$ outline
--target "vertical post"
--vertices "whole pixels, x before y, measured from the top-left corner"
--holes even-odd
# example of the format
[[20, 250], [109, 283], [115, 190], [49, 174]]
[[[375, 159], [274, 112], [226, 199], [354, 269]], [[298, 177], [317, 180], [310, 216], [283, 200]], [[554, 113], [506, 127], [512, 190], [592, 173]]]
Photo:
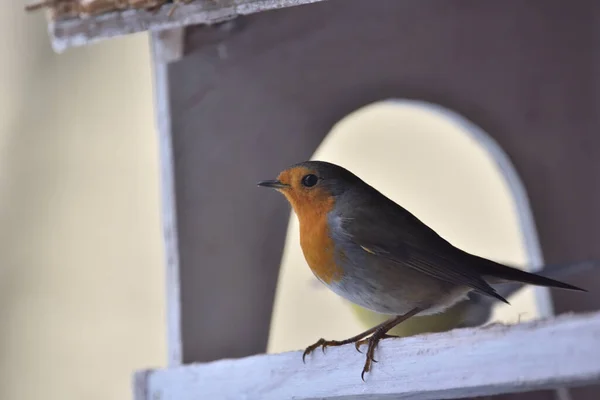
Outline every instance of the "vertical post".
[[171, 125], [171, 114], [169, 96], [168, 63], [176, 60], [182, 56], [183, 48], [184, 28], [154, 32], [150, 32], [150, 43], [152, 56], [154, 96], [159, 153], [161, 200], [161, 209], [166, 267], [166, 283], [168, 359], [168, 366], [174, 366], [182, 363], [181, 307], [178, 240], [174, 188], [174, 179]]

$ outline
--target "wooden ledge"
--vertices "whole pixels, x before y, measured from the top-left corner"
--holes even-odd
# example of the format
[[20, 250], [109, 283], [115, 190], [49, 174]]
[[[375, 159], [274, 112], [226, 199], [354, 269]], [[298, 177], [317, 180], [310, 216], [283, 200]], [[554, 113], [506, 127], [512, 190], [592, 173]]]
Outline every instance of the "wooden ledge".
[[123, 11], [106, 13], [88, 17], [53, 20], [49, 17], [49, 30], [53, 47], [56, 52], [62, 52], [71, 47], [81, 46], [110, 38], [146, 31], [154, 31], [184, 27], [189, 25], [200, 24], [213, 24], [226, 21], [242, 15], [319, 2], [325, 0], [194, 0], [188, 4], [179, 3], [175, 6], [171, 4], [165, 4], [156, 10], [132, 9]]
[[535, 390], [579, 386], [600, 382], [600, 312], [585, 314], [566, 314], [556, 318], [509, 326], [497, 325], [471, 329], [461, 329], [439, 334], [422, 335], [403, 339], [383, 340], [375, 354], [376, 361], [373, 371], [365, 376], [366, 383], [361, 380], [360, 375], [365, 355], [357, 353], [352, 345], [327, 349], [326, 354], [318, 351], [308, 356], [306, 364], [302, 363], [301, 352], [254, 356], [235, 360], [221, 360], [209, 363], [185, 365], [162, 370], [149, 370], [136, 373], [135, 384], [135, 400], [260, 399], [355, 399], [367, 400], [401, 398], [419, 399], [462, 398]]

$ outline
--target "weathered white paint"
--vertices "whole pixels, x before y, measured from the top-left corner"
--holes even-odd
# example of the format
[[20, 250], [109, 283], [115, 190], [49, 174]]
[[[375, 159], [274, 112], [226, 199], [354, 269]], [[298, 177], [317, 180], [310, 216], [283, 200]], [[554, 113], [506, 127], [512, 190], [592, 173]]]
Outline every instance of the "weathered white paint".
[[[185, 28], [176, 28], [174, 29], [163, 30], [150, 33], [153, 52], [153, 64], [159, 63], [166, 64], [179, 60], [183, 56], [184, 50], [184, 40]], [[164, 103], [163, 107], [168, 107], [168, 98], [156, 100]], [[155, 81], [155, 85], [159, 83]]]
[[324, 0], [195, 0], [189, 4], [179, 4], [173, 11], [173, 4], [163, 5], [157, 12], [150, 12], [143, 10], [129, 10], [121, 12], [114, 12], [88, 18], [53, 21], [49, 21], [49, 30], [54, 50], [60, 53], [70, 47], [86, 45], [105, 39], [145, 31], [154, 31], [184, 27], [189, 25], [200, 24], [213, 24], [225, 21], [240, 16], [265, 11], [319, 2]]
[[163, 370], [143, 371], [136, 375], [134, 392], [137, 400], [260, 399], [359, 399], [364, 400], [409, 398], [414, 400], [458, 398], [590, 384], [600, 382], [600, 312], [577, 315], [564, 315], [557, 318], [510, 326], [498, 325], [474, 329], [464, 329], [438, 334], [423, 335], [402, 339], [385, 339], [374, 356], [378, 361], [364, 382], [359, 378], [365, 355], [357, 353], [352, 345], [336, 348], [329, 348], [325, 354], [318, 351], [308, 357], [306, 365], [302, 363], [300, 351], [271, 355], [260, 355], [234, 360], [221, 360], [209, 363], [186, 365]]
[[179, 259], [174, 184], [173, 159], [171, 136], [171, 117], [168, 92], [169, 92], [167, 69], [167, 62], [181, 56], [180, 44], [183, 32], [172, 31], [170, 35], [165, 36], [156, 32], [151, 33], [150, 44], [152, 50], [154, 81], [154, 96], [159, 153], [162, 209], [161, 213], [163, 229], [164, 247], [166, 266], [167, 326], [168, 353], [168, 362], [170, 366], [181, 364], [182, 360], [182, 350], [180, 288]]

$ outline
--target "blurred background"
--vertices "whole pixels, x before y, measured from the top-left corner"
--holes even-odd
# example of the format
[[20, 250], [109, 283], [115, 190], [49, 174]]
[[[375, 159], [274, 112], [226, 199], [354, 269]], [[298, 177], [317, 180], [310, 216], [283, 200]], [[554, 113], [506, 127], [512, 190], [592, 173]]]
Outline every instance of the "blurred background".
[[[130, 399], [131, 374], [137, 369], [165, 366], [166, 358], [164, 267], [160, 217], [158, 154], [153, 110], [151, 66], [147, 34], [139, 34], [71, 50], [61, 55], [52, 53], [42, 14], [26, 15], [20, 2], [11, 2], [0, 13], [3, 57], [0, 68], [0, 140], [2, 152], [0, 174], [0, 313], [0, 398], [7, 400], [61, 399]], [[414, 105], [387, 102], [365, 107], [338, 123], [313, 157], [343, 164], [401, 203], [456, 244], [474, 252], [518, 265], [529, 263], [523, 246], [515, 206], [503, 177], [485, 151], [453, 122]], [[280, 273], [268, 351], [298, 350], [320, 337], [343, 339], [364, 329], [345, 302], [321, 286], [310, 274], [299, 249], [297, 220], [292, 215]], [[494, 319], [509, 322], [534, 318], [538, 312], [532, 289], [527, 289], [512, 301], [512, 308], [500, 307]]]
[[159, 218], [158, 158], [152, 99], [151, 68], [147, 34], [135, 35], [69, 51], [61, 55], [53, 54], [48, 37], [43, 13], [25, 14], [22, 1], [4, 2], [0, 18], [1, 52], [0, 74], [0, 273], [0, 398], [4, 400], [68, 399], [130, 399], [131, 374], [135, 369], [164, 365], [166, 358], [163, 252]]

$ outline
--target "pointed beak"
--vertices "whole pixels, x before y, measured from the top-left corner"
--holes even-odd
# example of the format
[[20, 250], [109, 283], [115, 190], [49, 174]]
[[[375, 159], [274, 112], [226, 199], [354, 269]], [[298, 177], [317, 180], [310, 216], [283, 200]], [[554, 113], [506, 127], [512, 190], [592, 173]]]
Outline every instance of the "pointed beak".
[[276, 189], [281, 189], [289, 187], [289, 185], [283, 183], [277, 180], [264, 180], [266, 181], [261, 181], [257, 183], [258, 186], [271, 188]]

